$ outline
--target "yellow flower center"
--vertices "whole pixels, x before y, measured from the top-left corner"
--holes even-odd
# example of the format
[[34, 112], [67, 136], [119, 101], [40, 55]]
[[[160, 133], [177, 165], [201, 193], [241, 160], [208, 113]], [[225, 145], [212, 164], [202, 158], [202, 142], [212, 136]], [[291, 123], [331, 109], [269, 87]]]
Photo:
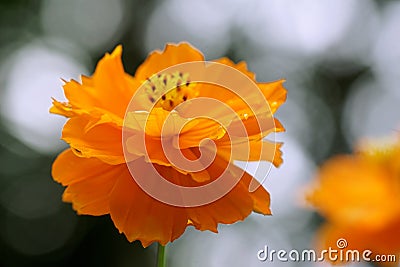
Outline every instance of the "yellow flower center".
[[146, 88], [146, 92], [151, 103], [155, 103], [156, 101], [155, 107], [161, 107], [166, 110], [170, 111], [176, 107], [176, 106], [185, 101], [196, 96], [196, 93], [193, 89], [194, 83], [190, 82], [188, 73], [177, 72], [170, 74], [168, 73], [155, 75], [147, 79], [145, 86]]

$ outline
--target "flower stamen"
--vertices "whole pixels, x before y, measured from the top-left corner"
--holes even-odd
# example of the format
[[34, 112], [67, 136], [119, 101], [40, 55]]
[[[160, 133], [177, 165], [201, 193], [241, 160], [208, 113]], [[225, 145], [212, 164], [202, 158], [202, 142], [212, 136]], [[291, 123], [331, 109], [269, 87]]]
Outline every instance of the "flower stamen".
[[155, 103], [155, 107], [161, 107], [169, 112], [181, 103], [186, 101], [191, 98], [196, 97], [196, 93], [193, 89], [194, 83], [190, 82], [188, 73], [177, 72], [170, 74], [168, 73], [155, 75], [151, 77], [146, 79], [145, 90], [151, 103]]

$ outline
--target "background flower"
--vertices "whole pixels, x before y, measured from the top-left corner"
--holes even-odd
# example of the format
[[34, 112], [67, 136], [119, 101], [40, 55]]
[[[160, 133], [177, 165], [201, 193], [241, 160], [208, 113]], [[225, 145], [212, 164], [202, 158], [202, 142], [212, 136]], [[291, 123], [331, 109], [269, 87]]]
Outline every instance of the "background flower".
[[318, 245], [320, 249], [337, 248], [336, 243], [340, 238], [346, 238], [348, 245], [345, 249], [356, 249], [360, 251], [371, 250], [374, 255], [397, 255], [400, 250], [400, 243], [398, 239], [400, 218], [400, 160], [400, 144], [397, 139], [396, 142], [376, 145], [369, 144], [362, 147], [353, 155], [343, 155], [334, 157], [323, 164], [315, 180], [315, 184], [309, 192], [308, 200], [326, 220], [318, 235]]
[[[246, 61], [259, 81], [271, 81], [285, 78], [289, 97], [284, 109], [279, 110], [277, 115], [285, 124], [286, 132], [275, 137], [286, 144], [282, 147], [285, 162], [276, 173], [273, 168], [264, 185], [274, 197], [272, 205], [273, 220], [266, 220], [256, 214], [251, 215], [245, 224], [236, 224], [219, 228], [219, 235], [189, 231], [171, 246], [172, 266], [265, 266], [256, 257], [256, 252], [267, 243], [271, 248], [306, 249], [311, 248], [315, 230], [319, 228], [320, 218], [308, 210], [302, 208], [303, 195], [300, 189], [313, 175], [315, 167], [335, 154], [352, 152], [353, 143], [361, 137], [389, 135], [399, 127], [399, 60], [398, 32], [400, 6], [397, 1], [362, 0], [292, 1], [287, 0], [247, 1], [206, 0], [189, 2], [184, 0], [144, 1], [71, 0], [67, 1], [42, 0], [38, 1], [0, 0], [0, 103], [0, 263], [6, 266], [68, 266], [82, 264], [89, 266], [153, 266], [154, 249], [143, 250], [140, 244], [129, 244], [123, 235], [116, 238], [115, 229], [110, 219], [106, 217], [94, 218], [76, 215], [68, 204], [61, 203], [62, 187], [50, 180], [50, 166], [56, 155], [67, 147], [59, 137], [60, 129], [65, 122], [61, 116], [49, 116], [48, 111], [52, 97], [63, 101], [61, 78], [78, 79], [80, 74], [92, 75], [96, 62], [120, 43], [124, 45], [125, 70], [132, 75], [151, 50], [163, 47], [166, 42], [188, 41], [205, 53], [206, 60], [225, 55], [235, 62]], [[252, 163], [247, 165], [236, 163], [258, 178], [268, 170], [269, 165], [257, 174]], [[274, 262], [274, 266], [310, 266], [309, 262], [302, 263]]]

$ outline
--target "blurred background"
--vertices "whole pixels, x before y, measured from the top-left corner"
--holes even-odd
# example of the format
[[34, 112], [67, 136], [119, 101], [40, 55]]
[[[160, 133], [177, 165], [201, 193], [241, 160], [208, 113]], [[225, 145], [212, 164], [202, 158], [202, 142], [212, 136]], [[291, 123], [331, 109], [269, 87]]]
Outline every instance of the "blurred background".
[[264, 217], [253, 213], [245, 222], [220, 227], [220, 234], [196, 232], [189, 227], [183, 237], [170, 244], [170, 266], [308, 266], [312, 263], [259, 262], [256, 253], [266, 245], [274, 249], [311, 249], [315, 231], [322, 220], [305, 207], [302, 194], [318, 165], [334, 154], [351, 152], [358, 138], [393, 135], [400, 126], [400, 1], [356, 0], [267, 0], [208, 0], [198, 1], [176, 0], [67, 0], [0, 0], [0, 266], [155, 266], [155, 245], [144, 250], [138, 242], [130, 243], [116, 229], [108, 216], [99, 217], [77, 216], [70, 205], [60, 202], [63, 188], [52, 180], [50, 173], [52, 160], [67, 146], [59, 139], [65, 119], [48, 113], [52, 97], [63, 101], [62, 79], [79, 79], [81, 74], [91, 75], [98, 60], [118, 44], [123, 44], [123, 59], [126, 71], [132, 74], [150, 51], [163, 48], [166, 42], [188, 41], [202, 51], [207, 60], [227, 56], [237, 62], [245, 60], [252, 71], [256, 72], [258, 82], [287, 78], [288, 100], [276, 114], [288, 131], [275, 137], [284, 143], [284, 164], [278, 169], [273, 169], [264, 185], [271, 192], [273, 217]]

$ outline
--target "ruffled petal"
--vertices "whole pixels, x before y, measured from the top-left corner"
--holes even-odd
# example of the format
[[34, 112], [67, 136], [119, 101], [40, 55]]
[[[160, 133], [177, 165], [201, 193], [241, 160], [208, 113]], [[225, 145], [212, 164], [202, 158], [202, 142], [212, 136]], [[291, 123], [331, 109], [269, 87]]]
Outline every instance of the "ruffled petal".
[[129, 241], [140, 240], [144, 248], [154, 242], [158, 242], [163, 245], [174, 240], [183, 234], [186, 228], [188, 219], [184, 208], [175, 207], [159, 202], [148, 195], [138, 187], [126, 168], [122, 175], [120, 175], [111, 195], [110, 206], [110, 214], [115, 226], [119, 229], [120, 233], [124, 233]]
[[[285, 130], [280, 121], [272, 117], [271, 118], [271, 114], [266, 113], [260, 114], [256, 116], [250, 116], [246, 118], [239, 121], [236, 120], [231, 123], [228, 128], [228, 131], [238, 137], [247, 137], [251, 140], [257, 140], [261, 139], [269, 134], [273, 132], [284, 132]], [[241, 130], [244, 128], [245, 131]]]
[[167, 44], [164, 51], [155, 51], [149, 55], [147, 59], [143, 62], [137, 70], [135, 74], [135, 78], [139, 81], [143, 82], [148, 78], [162, 70], [174, 65], [187, 62], [196, 61], [204, 61], [204, 57], [200, 51], [191, 46], [187, 43], [181, 43], [177, 45], [173, 44]]
[[247, 189], [240, 181], [229, 193], [216, 201], [206, 205], [188, 209], [188, 215], [195, 228], [202, 231], [207, 230], [217, 232], [217, 227], [219, 223], [227, 224], [231, 224], [245, 219], [253, 210], [253, 199], [251, 198]]
[[[202, 118], [197, 118], [192, 120], [183, 127], [180, 135], [175, 135], [173, 141], [177, 147], [182, 149], [192, 147], [199, 147], [201, 141], [205, 139], [217, 140], [223, 136], [226, 132], [222, 126], [217, 122], [210, 119]], [[177, 145], [179, 142], [179, 146]]]
[[265, 98], [268, 102], [272, 113], [274, 114], [279, 107], [286, 101], [287, 96], [287, 92], [285, 88], [283, 87], [283, 83], [286, 81], [282, 79], [273, 82], [263, 83], [257, 83], [258, 86], [261, 90]]
[[120, 164], [125, 162], [125, 160], [122, 148], [122, 130], [110, 123], [102, 123], [98, 124], [98, 122], [90, 120], [90, 116], [77, 116], [79, 117], [74, 117], [68, 120], [64, 127], [62, 135], [63, 140], [70, 144], [77, 156], [88, 158], [95, 157], [109, 164]]
[[67, 149], [57, 157], [53, 165], [52, 171], [52, 175], [55, 180], [68, 187], [67, 188], [64, 193], [63, 198], [64, 201], [73, 203], [73, 207], [79, 214], [96, 215], [103, 215], [109, 213], [109, 207], [110, 195], [116, 181], [116, 177], [121, 173], [121, 167], [106, 164], [98, 159], [92, 158], [89, 159], [77, 157], [70, 149]]
[[218, 59], [212, 61], [219, 63], [232, 67], [238, 70], [247, 76], [254, 81], [255, 79], [255, 74], [247, 69], [247, 64], [243, 61], [240, 62], [236, 64], [231, 60], [228, 58], [225, 57]]
[[[254, 178], [249, 174], [245, 172], [241, 180], [241, 181], [250, 192], [250, 196], [252, 197], [253, 201], [253, 211], [265, 215], [271, 215], [270, 204], [270, 195], [268, 191]], [[256, 188], [256, 190], [253, 189]]]
[[[198, 182], [208, 181], [210, 177], [207, 171], [188, 172], [179, 168], [171, 163], [171, 158], [167, 158], [165, 154], [165, 147], [163, 147], [159, 139], [145, 138], [145, 144], [140, 135], [133, 135], [128, 138], [126, 142], [127, 152], [132, 155], [132, 158], [137, 157], [135, 158], [142, 157], [148, 163], [152, 163], [173, 168], [183, 174], [190, 174], [193, 179]], [[176, 148], [170, 142], [169, 146], [171, 150], [169, 152], [174, 154], [172, 156], [179, 154], [188, 160], [194, 160], [198, 159], [198, 156], [192, 152], [190, 148], [180, 150]], [[177, 159], [172, 159], [173, 161]]]
[[[277, 143], [266, 140], [256, 140], [250, 141], [245, 138], [239, 138], [232, 143], [225, 140], [218, 143], [218, 147], [217, 154], [221, 157], [228, 161], [230, 160], [249, 161], [268, 161], [273, 163], [277, 168], [283, 162], [281, 149], [282, 143]], [[233, 149], [234, 153], [231, 153]], [[241, 151], [239, 153], [235, 151]]]
[[160, 164], [160, 165], [171, 166], [168, 159], [165, 155], [160, 139], [156, 139], [146, 136], [144, 137], [140, 134], [134, 134], [126, 138], [126, 153], [129, 153], [134, 158], [143, 157], [146, 162], [150, 162]]
[[237, 173], [244, 173], [242, 170], [226, 162], [222, 159], [217, 157], [207, 170], [212, 178], [215, 179], [227, 168], [230, 170], [225, 173], [231, 177], [231, 179], [240, 179], [236, 185], [225, 195], [213, 202], [202, 206], [190, 208], [187, 210], [190, 221], [195, 228], [202, 231], [207, 230], [217, 232], [217, 227], [219, 223], [227, 224], [231, 224], [245, 219], [253, 210], [255, 208], [253, 199], [249, 192], [248, 188], [241, 178], [236, 176]]
[[[209, 230], [217, 233], [217, 227], [219, 223], [228, 224], [243, 220], [255, 209], [268, 213], [269, 210], [265, 209], [265, 205], [261, 205], [261, 197], [267, 197], [263, 200], [269, 205], [269, 199], [268, 194], [264, 195], [259, 189], [252, 193], [249, 192], [249, 185], [250, 179], [244, 171], [219, 157], [216, 157], [211, 165], [206, 169], [210, 177], [210, 181], [199, 183], [180, 174], [176, 175], [168, 175], [175, 178], [171, 182], [184, 186], [191, 187], [197, 187], [219, 179], [224, 171], [231, 181], [237, 180], [236, 185], [228, 192], [215, 201], [211, 203], [197, 207], [193, 207], [187, 208], [188, 216], [191, 224], [198, 230]], [[168, 174], [168, 170], [163, 169], [161, 172]], [[224, 192], [227, 189], [215, 189], [218, 191]], [[199, 157], [199, 151], [193, 151]], [[258, 201], [255, 202], [255, 197]]]
[[[196, 229], [217, 232], [217, 226], [221, 223], [230, 224], [245, 219], [253, 210], [265, 214], [270, 214], [269, 205], [270, 201], [268, 192], [264, 188], [260, 187], [253, 192], [249, 193], [249, 185], [253, 178], [249, 174], [245, 173], [232, 190], [222, 197], [214, 202], [203, 206], [186, 208], [179, 207], [175, 207], [162, 203], [152, 198], [140, 189], [133, 179], [129, 177], [129, 172], [125, 175], [121, 175], [112, 193], [111, 206], [111, 216], [115, 224], [121, 233], [124, 233], [130, 241], [140, 240], [145, 247], [149, 245], [153, 242], [159, 242], [163, 245], [178, 238], [185, 230], [188, 225], [193, 225]], [[182, 186], [191, 187], [197, 187], [205, 183], [199, 183], [172, 168], [158, 165], [154, 165], [158, 172], [171, 182]], [[214, 180], [223, 172], [227, 163], [221, 159], [217, 159], [207, 170]], [[239, 172], [244, 172], [231, 164], [232, 174]]]
[[[121, 118], [123, 118], [127, 107], [135, 91], [140, 85], [135, 79], [124, 72], [124, 70], [121, 59], [122, 47], [118, 45], [115, 49], [112, 54], [107, 54], [100, 60], [92, 77], [82, 77], [82, 84], [76, 81], [72, 80], [68, 82], [64, 85], [64, 93], [69, 102], [69, 104], [73, 109], [89, 111], [98, 108]], [[53, 108], [51, 111], [55, 111], [57, 114], [57, 110]]]
[[[170, 112], [161, 108], [154, 108], [151, 112], [141, 111], [128, 112], [125, 121], [124, 126], [129, 129], [133, 131], [141, 132], [145, 132], [147, 136], [160, 137], [162, 133], [165, 136], [172, 136], [177, 134], [184, 124], [188, 122], [188, 119], [182, 117], [176, 112]], [[169, 118], [167, 121], [167, 116]]]

